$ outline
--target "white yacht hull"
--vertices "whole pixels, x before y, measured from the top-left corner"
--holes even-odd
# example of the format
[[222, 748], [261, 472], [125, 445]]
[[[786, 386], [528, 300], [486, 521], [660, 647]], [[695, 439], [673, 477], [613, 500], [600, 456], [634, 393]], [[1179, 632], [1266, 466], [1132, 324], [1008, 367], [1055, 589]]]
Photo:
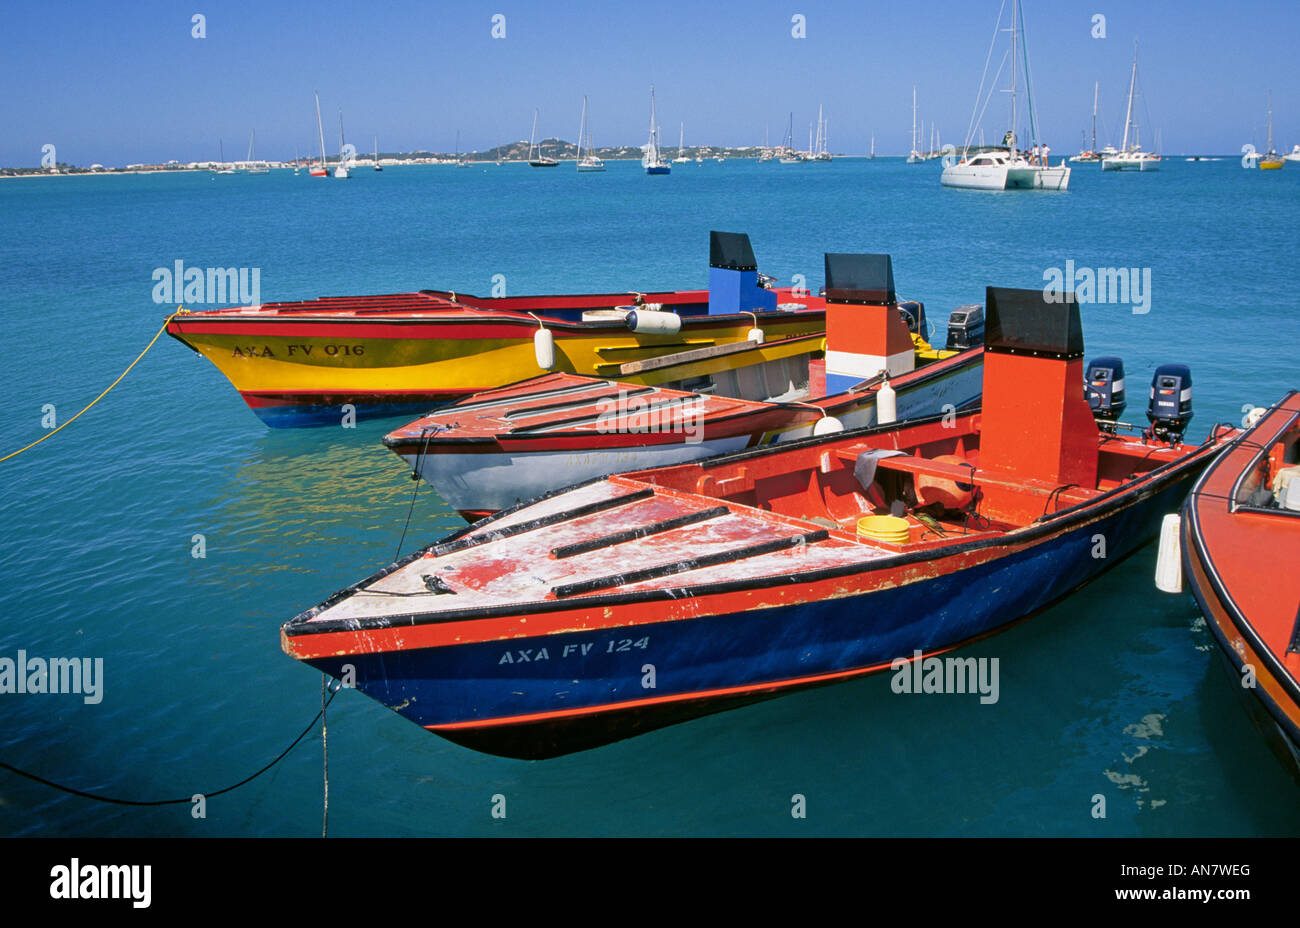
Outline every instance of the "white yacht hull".
[[990, 190], [1033, 189], [1064, 191], [1068, 189], [1071, 169], [1063, 165], [1058, 167], [1012, 166], [1003, 164], [985, 165], [959, 164], [944, 168], [941, 177], [942, 185], [956, 188]]
[[1138, 158], [1117, 157], [1113, 158], [1107, 158], [1102, 161], [1102, 171], [1141, 171], [1145, 172], [1159, 170], [1159, 162], [1148, 158]]

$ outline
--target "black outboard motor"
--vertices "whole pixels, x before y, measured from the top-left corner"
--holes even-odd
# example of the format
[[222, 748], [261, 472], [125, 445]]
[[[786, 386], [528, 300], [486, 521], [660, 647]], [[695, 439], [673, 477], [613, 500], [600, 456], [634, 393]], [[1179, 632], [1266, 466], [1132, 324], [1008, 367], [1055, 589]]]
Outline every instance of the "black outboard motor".
[[946, 350], [957, 351], [984, 345], [985, 314], [983, 304], [967, 304], [956, 308], [950, 315], [948, 326]]
[[897, 304], [899, 310], [907, 324], [910, 332], [925, 337], [927, 333], [927, 322], [923, 303], [919, 301], [904, 301]]
[[1192, 405], [1192, 382], [1189, 367], [1181, 364], [1166, 364], [1157, 368], [1153, 377], [1147, 416], [1151, 424], [1147, 435], [1177, 445], [1193, 416]]
[[1100, 429], [1111, 434], [1115, 434], [1117, 422], [1126, 408], [1125, 377], [1122, 358], [1106, 356], [1093, 359], [1087, 366], [1085, 376], [1085, 394]]

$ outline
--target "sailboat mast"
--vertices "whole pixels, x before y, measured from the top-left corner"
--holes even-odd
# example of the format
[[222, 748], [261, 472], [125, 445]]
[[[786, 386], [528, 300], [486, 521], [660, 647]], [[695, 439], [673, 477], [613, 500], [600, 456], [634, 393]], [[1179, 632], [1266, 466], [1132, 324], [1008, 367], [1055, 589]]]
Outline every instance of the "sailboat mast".
[[1137, 41], [1135, 38], [1135, 48], [1134, 59], [1132, 67], [1130, 89], [1126, 113], [1125, 132], [1122, 147], [1122, 151], [1129, 151], [1128, 141], [1132, 114], [1133, 97], [1135, 89], [1137, 60]]
[[1018, 149], [1019, 143], [1017, 135], [1017, 48], [1018, 16], [1019, 4], [1018, 0], [1013, 0], [1012, 9], [1011, 44], [1012, 71], [1011, 78], [1011, 120], [1012, 146], [1013, 150]]
[[914, 82], [913, 90], [912, 126], [911, 152], [915, 153], [917, 149], [916, 122], [917, 102], [916, 85]]
[[316, 109], [318, 120], [318, 131], [320, 143], [321, 159], [321, 167], [324, 169], [326, 162], [325, 150], [323, 136], [323, 124], [321, 118], [318, 93], [314, 92], [315, 97]]
[[1094, 106], [1092, 120], [1092, 142], [1090, 151], [1096, 153], [1096, 127], [1098, 103], [1099, 86], [1099, 82], [1095, 82], [1094, 87]]
[[651, 102], [652, 104], [650, 122], [650, 133], [651, 161], [657, 162], [658, 158], [657, 135], [654, 88], [652, 84], [651, 93]]
[[584, 95], [583, 101], [583, 105], [580, 123], [580, 130], [578, 136], [576, 159], [581, 164], [583, 139], [586, 127], [587, 95]]
[[1272, 154], [1274, 150], [1271, 98], [1271, 89], [1268, 93], [1268, 134], [1267, 153]]

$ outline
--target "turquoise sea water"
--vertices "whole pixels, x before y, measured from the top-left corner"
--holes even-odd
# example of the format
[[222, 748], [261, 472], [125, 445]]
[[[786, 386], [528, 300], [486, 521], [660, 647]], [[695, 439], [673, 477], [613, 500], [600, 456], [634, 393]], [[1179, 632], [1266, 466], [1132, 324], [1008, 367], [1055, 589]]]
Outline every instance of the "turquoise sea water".
[[[633, 163], [612, 163], [603, 176], [509, 166], [361, 169], [346, 184], [278, 172], [264, 177], [189, 175], [50, 178], [0, 181], [0, 314], [4, 351], [0, 455], [40, 437], [45, 403], [64, 421], [114, 379], [174, 308], [152, 302], [155, 267], [258, 267], [263, 300], [443, 288], [486, 295], [498, 273], [511, 293], [705, 287], [709, 229], [750, 232], [763, 272], [821, 286], [823, 251], [891, 252], [900, 295], [922, 299], [937, 324], [958, 304], [982, 301], [985, 285], [1042, 287], [1046, 267], [1149, 267], [1150, 312], [1107, 304], [1083, 307], [1088, 354], [1121, 354], [1129, 372], [1130, 420], [1141, 421], [1151, 370], [1169, 360], [1192, 365], [1196, 407], [1192, 436], [1300, 385], [1291, 346], [1300, 328], [1295, 272], [1300, 164], [1275, 172], [1244, 171], [1232, 157], [1206, 164], [1167, 160], [1159, 174], [1110, 174], [1079, 164], [1067, 194], [966, 192], [940, 188], [937, 165], [842, 159], [828, 165], [691, 164], [651, 179]], [[569, 757], [530, 763], [477, 754], [429, 735], [356, 692], [342, 692], [328, 712], [331, 835], [1300, 835], [1300, 787], [1267, 749], [1191, 598], [1156, 592], [1150, 547], [1064, 603], [967, 651], [1000, 660], [1000, 698], [893, 695], [887, 674], [732, 711]], [[103, 702], [90, 706], [74, 695], [0, 695], [0, 760], [78, 788], [137, 800], [189, 796], [233, 784], [279, 753], [320, 708], [319, 676], [279, 651], [281, 623], [392, 559], [413, 489], [404, 465], [378, 443], [394, 419], [343, 429], [268, 431], [209, 363], [165, 336], [119, 387], [69, 428], [1, 467], [0, 656], [102, 657]], [[240, 790], [211, 800], [201, 821], [185, 805], [140, 810], [71, 797], [0, 771], [0, 833], [12, 835], [313, 835], [321, 830], [321, 751], [317, 733], [272, 771]], [[406, 548], [429, 542], [462, 524], [427, 486], [419, 492]], [[806, 797], [807, 819], [791, 818], [793, 794]], [[206, 559], [191, 558], [194, 534], [206, 536]], [[495, 794], [506, 797], [507, 818], [491, 817]], [[1106, 818], [1094, 818], [1095, 795], [1106, 797]]]

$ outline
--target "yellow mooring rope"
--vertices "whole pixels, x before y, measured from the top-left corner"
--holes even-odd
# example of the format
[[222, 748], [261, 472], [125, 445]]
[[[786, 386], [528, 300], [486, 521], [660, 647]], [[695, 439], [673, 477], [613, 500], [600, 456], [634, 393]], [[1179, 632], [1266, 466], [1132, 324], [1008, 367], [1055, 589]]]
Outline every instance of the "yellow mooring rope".
[[118, 378], [85, 407], [69, 419], [32, 443], [0, 458], [1, 463], [41, 443], [74, 421], [87, 411], [112, 390], [148, 352], [163, 333], [170, 322], [178, 316], [188, 314], [188, 311], [179, 306], [177, 311], [169, 315], [151, 341], [130, 365], [120, 374]]

